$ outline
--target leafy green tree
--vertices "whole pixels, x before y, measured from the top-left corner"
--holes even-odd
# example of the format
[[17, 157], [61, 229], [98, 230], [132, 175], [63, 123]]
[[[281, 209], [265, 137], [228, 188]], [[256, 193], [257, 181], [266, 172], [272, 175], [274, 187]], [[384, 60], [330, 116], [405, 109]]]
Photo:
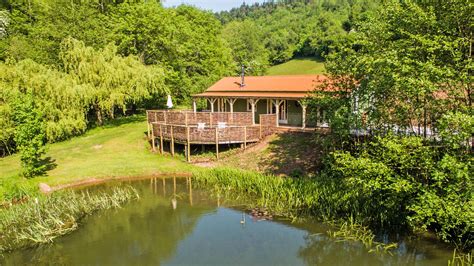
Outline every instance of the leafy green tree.
[[471, 147], [474, 135], [474, 115], [470, 114], [465, 114], [461, 112], [448, 112], [450, 113], [444, 114], [438, 122], [439, 133], [442, 138], [444, 142], [448, 144], [448, 147], [456, 150], [461, 149], [468, 151]]
[[33, 94], [30, 90], [28, 93], [17, 98], [14, 104], [14, 118], [16, 126], [15, 129], [15, 142], [20, 153], [20, 157], [23, 176], [30, 178], [44, 173], [46, 167], [41, 158], [45, 151], [44, 143], [45, 137], [43, 118], [41, 113], [36, 106]]
[[465, 250], [470, 250], [474, 244], [472, 201], [472, 193], [473, 185], [471, 175], [473, 165], [471, 160], [462, 160], [426, 145], [421, 137], [404, 137], [389, 135], [381, 137], [377, 137], [372, 141], [350, 151], [334, 151], [328, 158], [322, 175], [326, 175], [337, 183], [338, 193], [344, 195], [338, 204], [340, 213], [351, 214], [356, 220], [370, 225], [374, 228], [389, 228], [408, 229], [413, 231], [432, 230], [444, 241], [452, 243]]
[[201, 92], [223, 76], [228, 75], [231, 69], [230, 51], [221, 37], [221, 25], [211, 14], [189, 6], [180, 6], [174, 9], [170, 8], [164, 8], [159, 4], [151, 2], [139, 4], [125, 4], [116, 8], [113, 13], [114, 31], [114, 39], [118, 47], [118, 51], [123, 55], [137, 55], [142, 62], [148, 65], [155, 64], [162, 66], [166, 69], [166, 84], [171, 90], [172, 94], [182, 100], [188, 98], [192, 94]]
[[242, 64], [248, 68], [248, 72], [253, 75], [262, 75], [265, 71], [269, 64], [268, 57], [265, 47], [262, 41], [261, 29], [252, 21], [246, 20], [241, 22], [234, 21], [226, 25], [223, 31], [223, 36], [231, 48], [234, 64], [235, 74], [240, 73]]
[[145, 66], [134, 56], [122, 57], [118, 55], [116, 46], [110, 44], [100, 51], [87, 46], [82, 42], [68, 37], [62, 44], [62, 50], [60, 56], [64, 65], [64, 69], [75, 81], [79, 85], [84, 87], [84, 93], [85, 101], [90, 108], [94, 111], [98, 123], [102, 124], [105, 117], [114, 118], [116, 109], [121, 110], [125, 112], [127, 105], [136, 104], [155, 95], [163, 95], [168, 91], [164, 84], [164, 71], [160, 68], [156, 66]]
[[[456, 26], [470, 23], [464, 14], [466, 11], [462, 2], [453, 0], [437, 10], [410, 2], [390, 3], [379, 14], [370, 16], [356, 28], [354, 41], [330, 57], [327, 69], [336, 79], [344, 78], [346, 83], [348, 77], [352, 79], [354, 89], [351, 96], [356, 97], [366, 104], [367, 126], [383, 130], [387, 127], [396, 125], [417, 134], [423, 135], [429, 127], [433, 128], [437, 119], [444, 113], [452, 109], [465, 110], [472, 106], [471, 91], [472, 77], [469, 73], [471, 64], [470, 44], [463, 29]], [[461, 11], [460, 16], [455, 18], [456, 10]], [[452, 20], [465, 19], [457, 24]]]
[[1, 99], [4, 97], [0, 96], [0, 128], [3, 128], [0, 132], [0, 137], [1, 145], [0, 143], [1, 156], [11, 155], [13, 151], [13, 141], [15, 130], [15, 125], [13, 119], [12, 109], [10, 105], [6, 104], [6, 99]]
[[52, 68], [41, 65], [29, 60], [24, 60], [14, 64], [0, 64], [0, 71], [2, 75], [0, 78], [0, 106], [4, 113], [1, 119], [5, 127], [5, 134], [3, 138], [6, 150], [12, 150], [14, 147], [10, 133], [14, 131], [14, 126], [12, 113], [14, 110], [13, 104], [18, 97], [25, 97], [30, 92], [35, 95], [35, 108], [43, 115], [43, 119], [45, 126], [46, 139], [50, 142], [61, 140], [84, 132], [87, 126], [86, 113], [87, 109], [84, 86], [80, 86], [69, 76]]
[[60, 44], [63, 39], [70, 36], [82, 40], [88, 45], [98, 48], [101, 48], [110, 42], [109, 35], [109, 26], [107, 11], [101, 8], [103, 1], [85, 0], [87, 1], [72, 1], [52, 0], [34, 1], [8, 1], [5, 8], [9, 11], [10, 17], [10, 21], [7, 38], [0, 42], [7, 45], [4, 57], [18, 61], [29, 58], [41, 64], [59, 65], [60, 61], [59, 56]]

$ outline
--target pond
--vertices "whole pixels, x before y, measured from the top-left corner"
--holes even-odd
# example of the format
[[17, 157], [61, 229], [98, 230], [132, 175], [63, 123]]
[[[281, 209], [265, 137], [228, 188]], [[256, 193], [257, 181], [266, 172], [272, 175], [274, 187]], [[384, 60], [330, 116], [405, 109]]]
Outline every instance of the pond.
[[71, 234], [57, 239], [53, 244], [7, 254], [3, 259], [2, 265], [46, 264], [83, 265], [446, 265], [453, 252], [434, 240], [403, 240], [392, 255], [371, 253], [359, 242], [341, 241], [328, 237], [326, 233], [329, 228], [320, 223], [309, 221], [294, 223], [284, 219], [260, 220], [253, 217], [238, 200], [224, 199], [218, 198], [205, 191], [192, 189], [187, 180], [168, 178], [106, 184], [93, 189], [108, 189], [112, 186], [131, 185], [136, 188], [140, 195], [140, 199], [129, 203], [122, 208], [105, 211], [85, 219], [79, 229]]

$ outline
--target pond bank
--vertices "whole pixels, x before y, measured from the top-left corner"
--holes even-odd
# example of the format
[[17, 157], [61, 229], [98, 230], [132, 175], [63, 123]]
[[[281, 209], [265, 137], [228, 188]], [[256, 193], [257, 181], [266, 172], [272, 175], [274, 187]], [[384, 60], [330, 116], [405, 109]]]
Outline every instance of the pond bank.
[[92, 186], [114, 181], [132, 181], [137, 180], [159, 178], [171, 177], [184, 178], [191, 177], [194, 175], [189, 172], [185, 172], [179, 173], [173, 173], [167, 174], [163, 173], [151, 175], [133, 176], [112, 177], [100, 178], [101, 179], [94, 178], [90, 178], [76, 181], [55, 186], [52, 187], [45, 183], [40, 183], [39, 185], [40, 191], [44, 194], [48, 194], [57, 191], [72, 188], [78, 188]]

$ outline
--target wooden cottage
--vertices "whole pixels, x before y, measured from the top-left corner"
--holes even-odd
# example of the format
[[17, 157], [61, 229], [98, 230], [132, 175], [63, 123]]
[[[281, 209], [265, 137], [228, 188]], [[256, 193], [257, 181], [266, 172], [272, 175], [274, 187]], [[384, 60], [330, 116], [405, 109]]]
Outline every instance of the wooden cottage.
[[324, 111], [318, 112], [319, 116], [317, 121], [311, 121], [307, 119], [307, 112], [304, 100], [328, 78], [326, 76], [318, 75], [292, 75], [290, 76], [263, 76], [229, 77], [223, 78], [202, 93], [194, 95], [193, 110], [196, 113], [196, 99], [202, 98], [207, 100], [207, 111], [212, 112], [251, 112], [253, 115], [253, 124], [259, 123], [259, 116], [262, 114], [276, 114], [278, 118], [276, 122], [278, 126], [299, 127], [304, 128], [318, 126], [326, 126], [324, 119]]
[[[216, 156], [219, 157], [219, 145], [239, 144], [245, 149], [248, 143], [255, 143], [272, 134], [283, 127], [287, 127], [298, 130], [308, 130], [313, 127], [326, 127], [323, 110], [318, 110], [317, 120], [313, 121], [307, 118], [307, 107], [305, 99], [327, 79], [325, 76], [311, 75], [296, 75], [294, 76], [269, 76], [227, 77], [222, 79], [202, 93], [193, 95], [193, 110], [147, 110], [148, 135], [152, 143], [153, 150], [159, 149], [160, 153], [164, 152], [165, 143], [169, 143], [170, 154], [174, 155], [175, 144], [184, 145], [186, 157], [190, 161], [193, 146], [201, 145], [204, 150], [205, 145], [215, 145]], [[205, 99], [207, 104], [205, 110], [198, 112], [196, 106], [197, 99]]]

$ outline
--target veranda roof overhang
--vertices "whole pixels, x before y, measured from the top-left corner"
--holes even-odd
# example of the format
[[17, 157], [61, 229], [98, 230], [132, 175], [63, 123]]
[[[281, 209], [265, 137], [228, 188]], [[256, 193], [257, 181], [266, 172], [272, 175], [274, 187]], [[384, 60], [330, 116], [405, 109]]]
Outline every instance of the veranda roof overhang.
[[193, 95], [193, 97], [198, 98], [227, 98], [250, 99], [292, 99], [297, 100], [306, 98], [310, 96], [310, 92], [256, 92], [248, 91], [242, 92], [244, 91], [234, 92], [229, 91], [223, 92], [217, 92], [207, 91], [199, 94]]

